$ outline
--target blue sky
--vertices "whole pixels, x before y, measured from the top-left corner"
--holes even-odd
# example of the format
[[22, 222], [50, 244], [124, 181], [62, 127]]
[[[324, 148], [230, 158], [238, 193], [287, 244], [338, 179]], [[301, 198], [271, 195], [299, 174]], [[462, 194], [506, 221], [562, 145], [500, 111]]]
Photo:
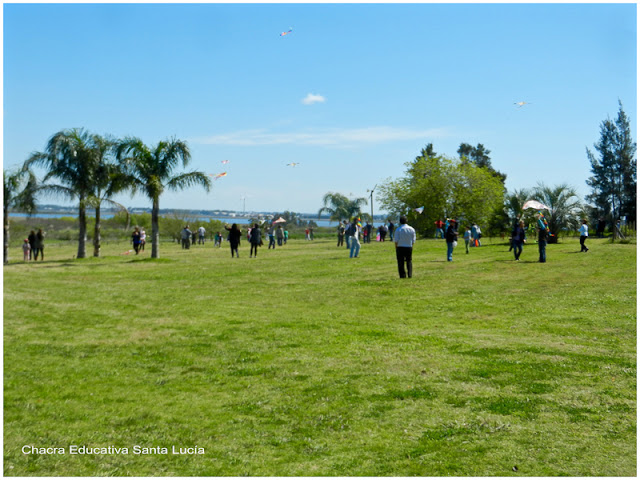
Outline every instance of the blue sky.
[[[460, 143], [482, 144], [490, 150], [493, 167], [507, 174], [507, 189], [569, 183], [584, 196], [590, 192], [584, 181], [591, 175], [585, 151], [598, 140], [601, 121], [617, 115], [619, 99], [637, 132], [637, 16], [635, 3], [607, 4], [3, 4], [4, 75], [3, 160], [5, 168], [23, 162], [31, 152], [43, 150], [50, 135], [62, 129], [80, 127], [95, 133], [120, 137], [135, 135], [149, 145], [174, 136], [189, 142], [193, 159], [188, 168], [213, 173], [228, 172], [208, 194], [197, 188], [162, 196], [160, 208], [242, 209], [244, 196], [247, 210], [317, 212], [325, 192], [339, 192], [349, 196], [368, 196], [367, 189], [405, 174], [405, 165], [429, 142], [438, 153], [454, 157]], [[116, 199], [128, 206], [150, 207], [146, 198], [121, 196]], [[63, 203], [54, 199], [43, 199], [43, 203]], [[519, 109], [514, 102], [529, 102]], [[292, 27], [291, 35], [278, 35]]]

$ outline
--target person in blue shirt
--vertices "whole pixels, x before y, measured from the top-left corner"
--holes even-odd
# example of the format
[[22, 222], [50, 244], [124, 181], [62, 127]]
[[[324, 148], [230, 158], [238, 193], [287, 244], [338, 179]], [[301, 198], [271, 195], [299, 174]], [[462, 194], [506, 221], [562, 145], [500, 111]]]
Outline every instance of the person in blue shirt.
[[[416, 239], [416, 233], [414, 228], [408, 225], [406, 216], [400, 216], [400, 226], [394, 231], [394, 241], [396, 248], [396, 256], [400, 278], [412, 278], [412, 249]], [[406, 273], [405, 270], [405, 262], [406, 264]]]

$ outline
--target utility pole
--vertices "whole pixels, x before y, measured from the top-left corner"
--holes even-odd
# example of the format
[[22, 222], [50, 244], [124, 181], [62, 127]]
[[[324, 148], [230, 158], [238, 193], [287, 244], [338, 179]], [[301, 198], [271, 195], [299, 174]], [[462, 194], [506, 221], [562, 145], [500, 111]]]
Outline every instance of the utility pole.
[[377, 183], [370, 192], [370, 196], [371, 212], [371, 222], [372, 226], [374, 222], [373, 215], [374, 208], [373, 205], [373, 194], [377, 185]]

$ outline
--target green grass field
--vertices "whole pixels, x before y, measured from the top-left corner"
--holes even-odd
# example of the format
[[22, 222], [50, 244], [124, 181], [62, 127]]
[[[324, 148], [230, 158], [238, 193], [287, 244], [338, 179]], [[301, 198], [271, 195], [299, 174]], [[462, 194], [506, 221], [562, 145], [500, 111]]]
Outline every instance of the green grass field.
[[[468, 256], [459, 245], [450, 264], [446, 260], [443, 240], [420, 240], [414, 251], [414, 279], [399, 279], [391, 243], [363, 245], [359, 259], [349, 259], [346, 248], [337, 248], [333, 240], [295, 241], [275, 250], [260, 249], [258, 258], [250, 260], [246, 241], [240, 248], [241, 259], [231, 259], [228, 247], [214, 249], [211, 243], [184, 251], [176, 244], [161, 244], [161, 260], [150, 261], [150, 249], [140, 257], [119, 255], [130, 247], [124, 243], [105, 245], [101, 259], [72, 260], [76, 245], [46, 246], [46, 262], [23, 264], [17, 248], [12, 249], [13, 264], [4, 267], [4, 474], [10, 476], [175, 476], [452, 476], [636, 476], [636, 247], [589, 239], [590, 253], [579, 253], [578, 241], [569, 239], [547, 248], [548, 264], [538, 264], [536, 244], [525, 246], [522, 262], [515, 262], [506, 245], [496, 243], [471, 250]], [[69, 454], [69, 445], [128, 448], [129, 454]], [[64, 447], [66, 454], [23, 454], [23, 446]], [[133, 446], [169, 448], [169, 454], [135, 454]], [[170, 448], [197, 446], [206, 453], [175, 455]]]

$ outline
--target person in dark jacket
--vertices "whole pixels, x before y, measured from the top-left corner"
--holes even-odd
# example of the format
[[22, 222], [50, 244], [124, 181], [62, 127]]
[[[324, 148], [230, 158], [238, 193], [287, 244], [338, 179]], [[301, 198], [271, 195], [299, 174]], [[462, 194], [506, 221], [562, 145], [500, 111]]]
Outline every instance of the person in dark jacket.
[[225, 225], [225, 229], [229, 231], [228, 238], [230, 244], [231, 252], [232, 259], [235, 253], [237, 258], [239, 258], [238, 250], [242, 233], [235, 222], [230, 228]]
[[45, 235], [42, 229], [38, 229], [38, 231], [36, 234], [35, 247], [36, 251], [34, 253], [34, 260], [38, 260], [38, 253], [40, 256], [42, 262], [44, 259], [44, 239]]
[[250, 235], [250, 245], [251, 243], [250, 252], [250, 259], [254, 253], [257, 258], [258, 245], [259, 247], [262, 242], [261, 233], [257, 222], [251, 230]]
[[[36, 234], [34, 230], [31, 230], [31, 231], [27, 238], [30, 248], [29, 253], [28, 260], [32, 260], [32, 258], [35, 254], [36, 242]], [[37, 256], [36, 259], [37, 261]]]
[[455, 219], [449, 219], [449, 225], [445, 234], [445, 237], [447, 245], [447, 261], [451, 261], [453, 260], [452, 256], [454, 247], [454, 241], [457, 245], [458, 234], [457, 227], [457, 223]]
[[515, 259], [517, 261], [519, 261], [523, 248], [524, 243], [526, 243], [526, 232], [524, 226], [524, 221], [521, 220], [514, 229], [512, 233], [512, 242]]

